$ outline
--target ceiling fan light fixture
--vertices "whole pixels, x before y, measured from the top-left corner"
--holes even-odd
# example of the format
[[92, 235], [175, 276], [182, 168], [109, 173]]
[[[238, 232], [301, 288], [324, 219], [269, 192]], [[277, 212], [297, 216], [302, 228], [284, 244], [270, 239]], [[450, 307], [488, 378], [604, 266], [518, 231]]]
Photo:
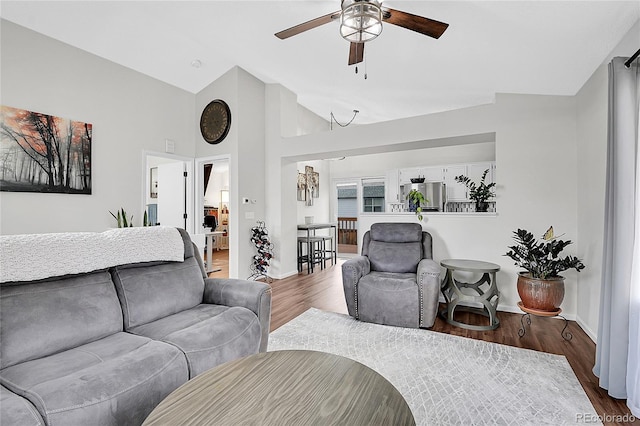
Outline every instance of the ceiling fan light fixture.
[[340, 31], [342, 37], [351, 42], [358, 43], [362, 43], [375, 39], [382, 31], [382, 10], [378, 1], [374, 0], [342, 0], [342, 9]]

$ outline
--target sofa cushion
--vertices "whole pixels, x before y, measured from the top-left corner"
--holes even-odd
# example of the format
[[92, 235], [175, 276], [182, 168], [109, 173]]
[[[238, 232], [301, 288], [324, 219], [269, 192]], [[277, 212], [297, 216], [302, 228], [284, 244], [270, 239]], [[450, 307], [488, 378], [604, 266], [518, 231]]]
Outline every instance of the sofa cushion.
[[419, 262], [422, 258], [422, 244], [420, 241], [399, 243], [391, 242], [383, 242], [372, 239], [369, 244], [368, 253], [372, 271], [383, 271], [401, 273], [415, 273]]
[[34, 406], [26, 399], [10, 391], [4, 387], [0, 386], [0, 424], [6, 426], [16, 425], [25, 426], [35, 426], [44, 425], [44, 421]]
[[34, 282], [3, 285], [0, 294], [0, 332], [2, 336], [2, 345], [0, 345], [0, 369], [69, 349], [101, 338], [122, 330], [122, 313], [113, 283], [108, 272], [103, 271], [93, 273]]
[[8, 389], [30, 400], [49, 425], [139, 425], [160, 401], [188, 379], [186, 362], [182, 353], [171, 345], [127, 333], [119, 332], [103, 339], [43, 358], [26, 362], [0, 370], [0, 380]]
[[182, 262], [172, 262], [150, 265], [140, 264], [120, 266], [110, 269], [122, 308], [125, 330], [142, 325], [196, 306], [202, 302], [204, 291], [204, 280], [197, 258], [192, 256], [187, 258]]
[[361, 278], [358, 284], [358, 309], [359, 319], [363, 321], [405, 327], [418, 328], [420, 314], [419, 291], [416, 279], [416, 274], [408, 273], [373, 272]]
[[169, 343], [177, 347], [185, 353], [190, 371], [190, 378], [222, 363], [258, 352], [260, 343], [261, 329], [257, 316], [251, 310], [241, 307], [230, 307], [218, 305], [201, 304], [195, 307], [138, 327], [131, 328], [129, 332]]

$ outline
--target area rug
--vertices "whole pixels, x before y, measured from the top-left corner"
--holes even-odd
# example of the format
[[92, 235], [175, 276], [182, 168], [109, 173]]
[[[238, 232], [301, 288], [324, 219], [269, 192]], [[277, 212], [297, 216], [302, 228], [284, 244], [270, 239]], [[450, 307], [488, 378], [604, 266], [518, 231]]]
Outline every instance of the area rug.
[[270, 334], [268, 350], [301, 349], [327, 352], [353, 359], [375, 370], [392, 383], [404, 397], [412, 411], [417, 425], [551, 425], [575, 424], [582, 419], [598, 419], [597, 414], [564, 356], [549, 354], [425, 330], [394, 327], [360, 322], [346, 315], [321, 311], [312, 308]]

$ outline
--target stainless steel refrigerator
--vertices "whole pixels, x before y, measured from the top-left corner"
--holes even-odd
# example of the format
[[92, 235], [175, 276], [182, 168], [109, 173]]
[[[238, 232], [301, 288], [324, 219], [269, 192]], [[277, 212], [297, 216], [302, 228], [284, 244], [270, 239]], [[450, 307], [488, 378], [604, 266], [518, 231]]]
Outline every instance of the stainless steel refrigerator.
[[402, 198], [405, 202], [408, 211], [416, 211], [407, 199], [407, 196], [412, 189], [415, 189], [421, 192], [428, 201], [426, 204], [422, 204], [423, 211], [438, 211], [442, 212], [445, 211], [446, 199], [446, 185], [442, 182], [425, 182], [421, 183], [408, 183], [401, 186]]

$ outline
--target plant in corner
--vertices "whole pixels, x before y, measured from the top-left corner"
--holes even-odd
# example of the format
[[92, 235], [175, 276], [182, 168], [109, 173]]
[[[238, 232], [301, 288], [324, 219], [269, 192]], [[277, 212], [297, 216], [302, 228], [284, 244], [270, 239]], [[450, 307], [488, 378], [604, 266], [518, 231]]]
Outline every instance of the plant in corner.
[[493, 189], [497, 183], [493, 182], [487, 185], [485, 182], [486, 177], [490, 169], [486, 169], [482, 175], [479, 184], [477, 184], [471, 180], [468, 176], [460, 175], [454, 178], [456, 182], [464, 184], [470, 192], [468, 198], [476, 202], [476, 212], [486, 212], [488, 208], [488, 200], [495, 196]]
[[541, 242], [537, 240], [531, 232], [521, 229], [513, 232], [513, 238], [517, 244], [509, 247], [509, 251], [504, 255], [509, 257], [515, 261], [515, 265], [523, 268], [527, 271], [518, 273], [517, 289], [524, 307], [531, 310], [559, 314], [561, 304], [564, 297], [564, 278], [559, 273], [569, 269], [574, 269], [579, 272], [586, 267], [581, 260], [574, 256], [559, 257], [564, 248], [572, 243], [570, 240], [564, 241], [555, 236], [551, 226], [543, 236]]
[[133, 227], [133, 215], [128, 221], [127, 219], [127, 215], [123, 207], [121, 209], [117, 211], [117, 215], [113, 214], [110, 210], [109, 212], [114, 218], [117, 222], [117, 226], [118, 228], [122, 228]]
[[422, 221], [423, 217], [421, 204], [426, 204], [428, 201], [422, 193], [418, 190], [412, 189], [406, 197], [409, 201], [409, 210], [415, 212], [419, 221]]

